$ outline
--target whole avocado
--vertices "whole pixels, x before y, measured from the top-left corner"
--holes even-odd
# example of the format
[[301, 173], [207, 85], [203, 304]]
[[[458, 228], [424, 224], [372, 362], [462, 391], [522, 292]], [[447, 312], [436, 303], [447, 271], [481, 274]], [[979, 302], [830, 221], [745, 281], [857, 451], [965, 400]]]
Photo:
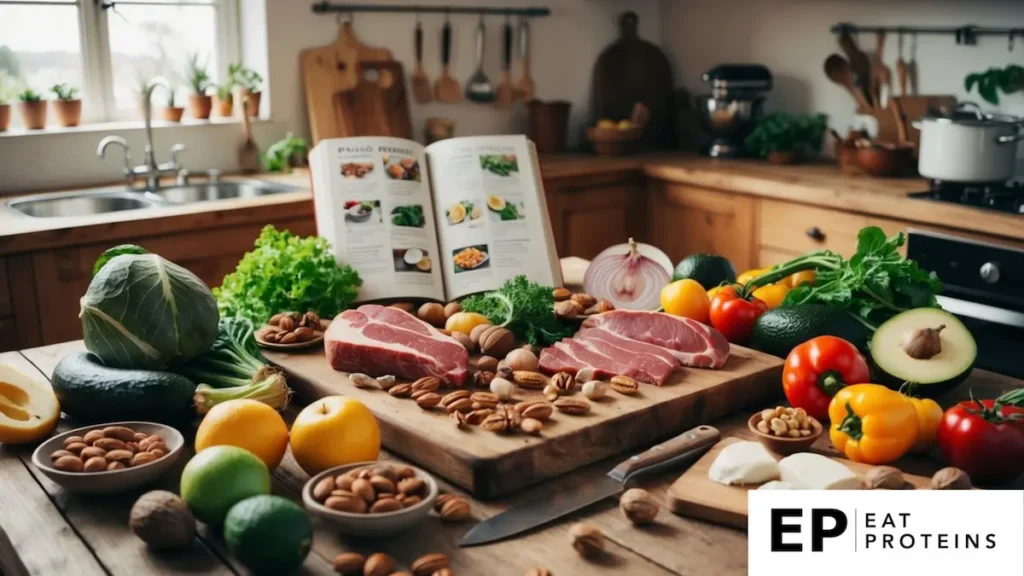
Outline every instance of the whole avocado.
[[842, 338], [854, 344], [863, 354], [867, 355], [871, 332], [850, 314], [841, 309], [819, 304], [805, 304], [794, 306], [777, 308], [766, 312], [759, 317], [754, 326], [751, 344], [754, 348], [773, 355], [784, 358], [788, 356], [791, 350], [800, 344], [818, 336], [830, 335]]
[[224, 523], [224, 539], [230, 551], [255, 574], [282, 575], [293, 573], [299, 568], [311, 549], [313, 535], [312, 526], [306, 511], [290, 500], [275, 495], [259, 495], [242, 500], [230, 509]]
[[196, 416], [191, 403], [196, 386], [192, 381], [182, 376], [168, 372], [112, 368], [104, 365], [98, 357], [91, 353], [81, 352], [66, 357], [57, 364], [52, 375], [52, 386], [63, 411], [76, 421], [89, 422], [102, 422], [136, 420], [169, 423], [180, 423]]
[[722, 256], [711, 254], [694, 254], [682, 259], [675, 268], [672, 279], [673, 281], [685, 279], [691, 279], [696, 281], [707, 290], [725, 282], [730, 283], [735, 282], [736, 276], [735, 270], [731, 262]]

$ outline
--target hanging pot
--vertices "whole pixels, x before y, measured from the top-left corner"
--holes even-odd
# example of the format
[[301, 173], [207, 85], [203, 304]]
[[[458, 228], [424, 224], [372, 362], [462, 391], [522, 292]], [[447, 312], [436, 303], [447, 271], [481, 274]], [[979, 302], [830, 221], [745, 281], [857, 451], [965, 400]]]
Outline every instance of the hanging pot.
[[1012, 116], [988, 114], [982, 114], [974, 103], [963, 103], [951, 115], [929, 114], [913, 125], [921, 131], [918, 169], [921, 176], [945, 182], [972, 182], [977, 183], [1002, 182], [1011, 178], [1015, 173], [1018, 142], [1024, 138], [1024, 120]]

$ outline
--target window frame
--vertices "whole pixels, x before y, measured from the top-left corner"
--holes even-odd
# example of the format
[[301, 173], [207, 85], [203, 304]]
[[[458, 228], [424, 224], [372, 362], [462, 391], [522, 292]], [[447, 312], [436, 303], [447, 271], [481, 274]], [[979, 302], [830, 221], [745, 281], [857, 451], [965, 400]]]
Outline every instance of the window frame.
[[[83, 81], [81, 88], [83, 96], [82, 125], [109, 122], [120, 122], [139, 119], [137, 114], [117, 110], [115, 101], [112, 62], [109, 39], [109, 20], [111, 13], [108, 0], [72, 0], [60, 3], [28, 0], [21, 0], [18, 4], [47, 5], [72, 5], [77, 8], [80, 53], [82, 61]], [[222, 72], [226, 71], [228, 63], [240, 61], [240, 17], [238, 0], [211, 0], [215, 14], [217, 35], [215, 53], [209, 65]], [[147, 1], [124, 0], [112, 2], [116, 4], [139, 6], [174, 6], [205, 5], [209, 3], [185, 0], [179, 1]]]

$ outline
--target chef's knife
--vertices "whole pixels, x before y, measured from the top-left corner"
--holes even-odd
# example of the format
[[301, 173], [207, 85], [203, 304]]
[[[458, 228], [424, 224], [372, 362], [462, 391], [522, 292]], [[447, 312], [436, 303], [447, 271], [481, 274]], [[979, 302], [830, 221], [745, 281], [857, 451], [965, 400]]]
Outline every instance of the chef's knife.
[[699, 426], [630, 458], [617, 466], [605, 476], [569, 491], [559, 492], [505, 511], [478, 524], [464, 536], [459, 545], [465, 547], [494, 542], [545, 524], [606, 498], [617, 495], [623, 491], [625, 483], [640, 475], [690, 464], [720, 440], [719, 430], [709, 426]]

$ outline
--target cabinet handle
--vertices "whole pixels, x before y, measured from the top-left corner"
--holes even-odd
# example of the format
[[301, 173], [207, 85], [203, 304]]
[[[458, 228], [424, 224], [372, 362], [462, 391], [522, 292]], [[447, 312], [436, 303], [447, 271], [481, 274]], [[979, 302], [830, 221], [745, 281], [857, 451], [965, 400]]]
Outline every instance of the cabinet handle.
[[825, 239], [825, 235], [820, 228], [816, 226], [812, 226], [805, 231], [805, 233], [808, 237], [817, 242], [823, 242]]

